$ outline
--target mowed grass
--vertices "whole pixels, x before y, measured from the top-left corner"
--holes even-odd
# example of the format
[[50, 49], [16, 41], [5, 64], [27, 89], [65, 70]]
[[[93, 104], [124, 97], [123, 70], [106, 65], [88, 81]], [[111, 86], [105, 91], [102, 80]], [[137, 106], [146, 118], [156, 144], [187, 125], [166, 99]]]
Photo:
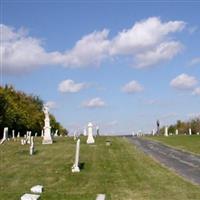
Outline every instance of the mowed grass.
[[167, 136], [169, 137], [161, 136], [151, 136], [145, 137], [151, 139], [156, 140], [163, 143], [171, 146], [174, 147], [184, 150], [199, 154], [200, 154], [200, 135], [190, 135], [192, 136], [186, 135], [176, 135], [171, 136]]
[[[75, 145], [73, 138], [62, 138], [57, 138], [55, 143], [51, 145], [41, 145], [41, 139], [36, 139], [35, 146], [37, 151], [35, 155], [29, 157], [29, 145], [22, 146], [19, 141], [15, 142], [11, 141], [0, 146], [1, 155], [0, 176], [0, 186], [1, 188], [0, 199], [5, 200], [18, 200], [23, 193], [30, 192], [31, 187], [35, 185], [40, 184], [44, 186], [44, 191], [41, 196], [41, 200], [95, 200], [97, 194], [101, 193], [105, 193], [108, 200], [174, 200], [200, 200], [200, 186], [196, 186], [175, 175], [174, 173], [163, 167], [144, 154], [140, 152], [125, 138], [111, 137], [97, 137], [95, 145], [86, 145], [86, 138], [81, 138], [80, 161], [84, 167], [80, 173], [72, 174], [71, 168], [74, 161]], [[108, 138], [112, 142], [111, 146], [106, 146], [105, 142]]]

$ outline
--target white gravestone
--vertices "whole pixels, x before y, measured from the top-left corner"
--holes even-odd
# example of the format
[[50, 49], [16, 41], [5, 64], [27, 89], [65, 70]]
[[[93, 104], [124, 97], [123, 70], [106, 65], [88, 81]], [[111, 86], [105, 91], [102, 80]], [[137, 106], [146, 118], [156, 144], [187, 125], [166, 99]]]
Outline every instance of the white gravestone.
[[199, 135], [199, 132], [197, 132], [197, 135]]
[[46, 144], [52, 144], [53, 142], [51, 134], [50, 120], [49, 117], [48, 107], [44, 106], [44, 107], [43, 111], [45, 115], [45, 119], [44, 122], [45, 120], [44, 133], [43, 142], [41, 143]]
[[38, 200], [40, 197], [40, 195], [32, 194], [26, 194], [28, 193], [24, 194], [25, 195], [21, 196], [21, 200]]
[[93, 127], [92, 123], [88, 123], [88, 133], [87, 144], [91, 144], [95, 143], [93, 136]]
[[80, 146], [80, 139], [78, 139], [76, 145], [75, 161], [74, 165], [72, 166], [72, 170], [73, 174], [75, 172], [80, 172], [79, 165], [79, 160]]
[[4, 141], [8, 140], [8, 127], [6, 127], [4, 128], [3, 137], [0, 143], [1, 145]]
[[152, 134], [154, 137], [155, 133], [155, 129], [152, 130]]
[[17, 137], [18, 138], [20, 138], [20, 132], [18, 132]]
[[190, 127], [189, 130], [189, 135], [192, 135], [192, 131]]
[[31, 144], [31, 131], [28, 131], [27, 134], [27, 144]]
[[177, 128], [175, 134], [178, 135], [178, 130]]
[[41, 185], [38, 185], [34, 186], [30, 189], [32, 193], [42, 193], [43, 191], [43, 186]]
[[34, 139], [32, 135], [31, 139], [30, 148], [30, 155], [33, 155], [34, 153]]
[[168, 127], [166, 125], [165, 130], [164, 136], [168, 136]]
[[12, 130], [12, 139], [15, 140], [15, 130]]
[[104, 194], [98, 194], [96, 198], [96, 200], [105, 200], [106, 199], [106, 195]]
[[35, 136], [36, 138], [38, 134], [38, 133], [36, 131]]
[[58, 135], [58, 130], [56, 130], [54, 136], [57, 137]]

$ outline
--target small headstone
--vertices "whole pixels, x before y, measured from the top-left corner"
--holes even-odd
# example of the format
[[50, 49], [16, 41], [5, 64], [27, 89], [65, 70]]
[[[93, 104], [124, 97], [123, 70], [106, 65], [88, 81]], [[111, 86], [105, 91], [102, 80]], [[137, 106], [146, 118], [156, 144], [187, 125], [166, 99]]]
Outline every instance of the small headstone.
[[18, 138], [20, 138], [20, 132], [18, 132], [17, 137]]
[[34, 153], [34, 140], [32, 135], [30, 143], [30, 155], [33, 155]]
[[15, 140], [15, 130], [12, 130], [12, 139]]
[[88, 123], [88, 133], [87, 144], [91, 144], [95, 143], [93, 136], [93, 127], [92, 123]]
[[3, 141], [9, 140], [8, 135], [8, 127], [6, 127], [4, 128], [3, 137], [0, 143], [1, 144], [5, 142]]
[[178, 130], [177, 128], [175, 134], [178, 135]]
[[36, 131], [35, 136], [36, 138], [38, 134], [38, 133]]
[[99, 127], [97, 125], [96, 130], [96, 135], [99, 136], [100, 134]]
[[192, 131], [190, 127], [189, 130], [189, 135], [192, 135]]
[[166, 125], [165, 130], [164, 136], [168, 136], [168, 127]]
[[110, 146], [111, 145], [111, 141], [106, 141], [106, 146]]
[[21, 139], [21, 145], [25, 145], [25, 140], [23, 139]]
[[56, 130], [54, 136], [57, 137], [58, 135], [58, 130]]
[[74, 165], [72, 166], [72, 170], [73, 174], [75, 172], [80, 172], [79, 165], [79, 159], [80, 145], [80, 139], [78, 139], [76, 145], [75, 161]]
[[98, 194], [96, 198], [96, 200], [105, 200], [106, 199], [106, 195], [104, 194]]
[[32, 194], [26, 194], [28, 193], [24, 194], [25, 195], [21, 196], [21, 200], [38, 200], [40, 197], [40, 195]]
[[34, 186], [30, 189], [32, 193], [42, 193], [43, 191], [43, 186], [41, 185], [38, 185]]
[[197, 132], [197, 135], [199, 135], [199, 132]]

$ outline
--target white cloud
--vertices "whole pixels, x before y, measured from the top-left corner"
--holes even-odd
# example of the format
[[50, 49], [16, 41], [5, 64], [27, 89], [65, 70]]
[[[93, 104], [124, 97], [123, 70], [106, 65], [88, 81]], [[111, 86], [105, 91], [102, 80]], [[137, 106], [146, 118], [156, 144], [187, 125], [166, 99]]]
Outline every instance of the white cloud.
[[91, 99], [83, 103], [83, 106], [89, 108], [90, 108], [105, 107], [106, 105], [106, 104], [101, 98], [98, 97]]
[[182, 44], [179, 42], [172, 39], [171, 34], [182, 31], [185, 26], [185, 22], [181, 21], [173, 21], [163, 22], [157, 17], [152, 17], [145, 20], [137, 22], [129, 29], [122, 30], [112, 38], [108, 40], [109, 32], [106, 28], [101, 31], [96, 31], [84, 36], [75, 43], [74, 47], [63, 52], [56, 51], [48, 52], [45, 49], [41, 40], [30, 36], [27, 30], [22, 28], [17, 30], [12, 27], [1, 24], [0, 29], [2, 37], [1, 44], [1, 54], [4, 73], [20, 73], [28, 71], [44, 65], [61, 65], [69, 68], [86, 67], [90, 66], [92, 67], [100, 65], [103, 60], [119, 56], [129, 56], [136, 60], [137, 67], [146, 67], [157, 64], [163, 61], [169, 60], [171, 59], [182, 50]]
[[88, 84], [84, 83], [76, 83], [72, 80], [70, 79], [68, 79], [63, 81], [59, 84], [58, 89], [59, 91], [63, 93], [76, 93], [83, 89], [87, 88], [88, 86]]
[[162, 23], [160, 19], [157, 17], [152, 17], [145, 20], [135, 23], [133, 27], [130, 29], [124, 30], [118, 33], [118, 35], [113, 39], [112, 43], [111, 54], [133, 54], [133, 53], [151, 49], [151, 48], [156, 46], [164, 40], [167, 39], [168, 34], [171, 33], [175, 32], [180, 31], [184, 28], [185, 24], [183, 21], [170, 21], [166, 23]]
[[135, 93], [143, 91], [144, 87], [143, 89], [143, 85], [142, 87], [137, 81], [134, 80], [128, 83], [122, 87], [122, 91], [128, 93]]
[[48, 101], [45, 103], [45, 107], [46, 106], [51, 109], [53, 109], [57, 107], [57, 106], [56, 102], [52, 101]]
[[95, 65], [99, 65], [103, 59], [104, 59], [108, 56], [109, 40], [107, 40], [107, 38], [109, 31], [105, 29], [102, 31], [98, 32], [96, 31], [90, 34], [85, 36], [75, 44], [74, 48], [69, 51], [66, 52], [63, 56], [63, 64], [68, 67], [81, 67]]
[[141, 53], [136, 55], [136, 67], [139, 68], [144, 68], [152, 66], [160, 63], [164, 61], [170, 60], [182, 50], [183, 48], [182, 44], [178, 42], [172, 41], [170, 42], [164, 42], [162, 43], [154, 49]]
[[195, 77], [187, 75], [188, 74], [180, 74], [180, 75], [173, 79], [170, 83], [171, 86], [177, 89], [186, 90], [191, 89], [195, 88], [194, 87], [198, 82], [198, 81]]
[[197, 58], [193, 58], [190, 62], [189, 65], [191, 66], [198, 65], [199, 64], [200, 66], [200, 57], [195, 57]]
[[194, 89], [192, 93], [194, 95], [200, 96], [200, 87], [198, 87]]

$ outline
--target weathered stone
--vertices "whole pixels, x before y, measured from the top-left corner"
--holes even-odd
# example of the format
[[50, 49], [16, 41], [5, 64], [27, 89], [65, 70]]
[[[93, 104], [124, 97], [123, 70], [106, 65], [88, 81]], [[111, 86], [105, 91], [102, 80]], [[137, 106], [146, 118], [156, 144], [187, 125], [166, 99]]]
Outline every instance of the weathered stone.
[[30, 188], [31, 192], [36, 193], [42, 193], [43, 191], [43, 186], [41, 185], [35, 185], [37, 186], [33, 186], [31, 189]]
[[25, 195], [21, 196], [21, 200], [38, 200], [40, 197], [40, 195], [32, 194], [26, 194], [28, 193], [24, 194]]

